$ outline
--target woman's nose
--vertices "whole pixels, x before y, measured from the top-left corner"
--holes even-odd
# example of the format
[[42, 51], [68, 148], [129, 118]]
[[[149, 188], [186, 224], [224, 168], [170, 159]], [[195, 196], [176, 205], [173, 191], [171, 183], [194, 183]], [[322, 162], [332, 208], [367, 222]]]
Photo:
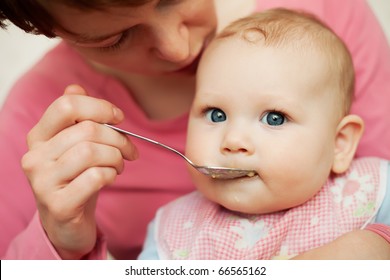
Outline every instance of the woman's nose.
[[190, 42], [189, 31], [185, 24], [179, 23], [171, 23], [170, 22], [161, 25], [156, 31], [155, 36], [155, 40], [154, 44], [153, 49], [158, 58], [171, 62], [176, 62], [174, 63], [182, 62], [189, 58], [190, 54]]

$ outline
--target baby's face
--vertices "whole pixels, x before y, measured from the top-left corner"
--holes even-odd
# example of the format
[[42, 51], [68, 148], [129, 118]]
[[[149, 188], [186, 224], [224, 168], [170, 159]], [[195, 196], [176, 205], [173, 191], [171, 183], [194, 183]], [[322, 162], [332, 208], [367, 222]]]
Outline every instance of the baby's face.
[[196, 164], [214, 166], [233, 167], [256, 170], [259, 176], [230, 180], [213, 179], [191, 170], [196, 186], [206, 197], [233, 211], [259, 214], [289, 208], [300, 204], [310, 199], [322, 186], [332, 169], [336, 130], [339, 119], [335, 94], [335, 83], [329, 78], [327, 65], [324, 58], [310, 51], [299, 52], [285, 49], [250, 44], [238, 38], [230, 38], [212, 44], [202, 59], [198, 74], [197, 91], [190, 117], [187, 145], [187, 154]]

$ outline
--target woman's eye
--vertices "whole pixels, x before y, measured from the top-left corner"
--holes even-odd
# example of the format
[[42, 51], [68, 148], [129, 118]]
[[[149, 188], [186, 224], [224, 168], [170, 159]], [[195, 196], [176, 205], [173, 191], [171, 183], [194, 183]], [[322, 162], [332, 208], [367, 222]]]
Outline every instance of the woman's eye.
[[215, 109], [209, 109], [206, 113], [206, 118], [211, 121], [214, 122], [222, 122], [226, 120], [227, 119], [226, 115], [222, 110], [214, 108]]
[[127, 31], [125, 32], [123, 32], [120, 37], [119, 37], [117, 41], [116, 41], [112, 44], [107, 46], [101, 47], [99, 47], [99, 49], [108, 51], [115, 50], [119, 49], [122, 45], [129, 37], [129, 32]]
[[279, 126], [285, 123], [286, 119], [285, 115], [281, 113], [272, 111], [274, 112], [269, 112], [264, 115], [261, 120], [261, 122], [271, 126]]

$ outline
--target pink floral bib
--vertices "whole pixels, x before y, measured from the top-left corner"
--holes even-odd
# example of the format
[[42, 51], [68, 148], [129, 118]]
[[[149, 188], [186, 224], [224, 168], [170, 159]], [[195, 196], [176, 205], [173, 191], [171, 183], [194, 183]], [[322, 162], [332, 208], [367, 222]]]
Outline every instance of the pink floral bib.
[[342, 176], [331, 177], [317, 195], [311, 200], [304, 204], [291, 209], [274, 213], [261, 215], [245, 215], [227, 210], [218, 205], [207, 200], [199, 192], [194, 192], [175, 201], [160, 209], [156, 218], [156, 238], [160, 259], [272, 259], [279, 258], [286, 259], [329, 242], [346, 232], [364, 227], [373, 220], [381, 204], [386, 190], [387, 161], [372, 158], [356, 159], [347, 173]]

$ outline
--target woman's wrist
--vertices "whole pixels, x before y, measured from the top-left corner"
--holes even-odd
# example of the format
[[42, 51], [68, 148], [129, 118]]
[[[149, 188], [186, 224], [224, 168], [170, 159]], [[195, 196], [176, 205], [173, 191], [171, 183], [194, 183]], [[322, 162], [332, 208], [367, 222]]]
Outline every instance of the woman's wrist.
[[386, 241], [390, 243], [390, 226], [387, 225], [374, 223], [375, 224], [370, 224], [366, 227], [363, 229], [371, 231], [379, 235], [385, 239]]

